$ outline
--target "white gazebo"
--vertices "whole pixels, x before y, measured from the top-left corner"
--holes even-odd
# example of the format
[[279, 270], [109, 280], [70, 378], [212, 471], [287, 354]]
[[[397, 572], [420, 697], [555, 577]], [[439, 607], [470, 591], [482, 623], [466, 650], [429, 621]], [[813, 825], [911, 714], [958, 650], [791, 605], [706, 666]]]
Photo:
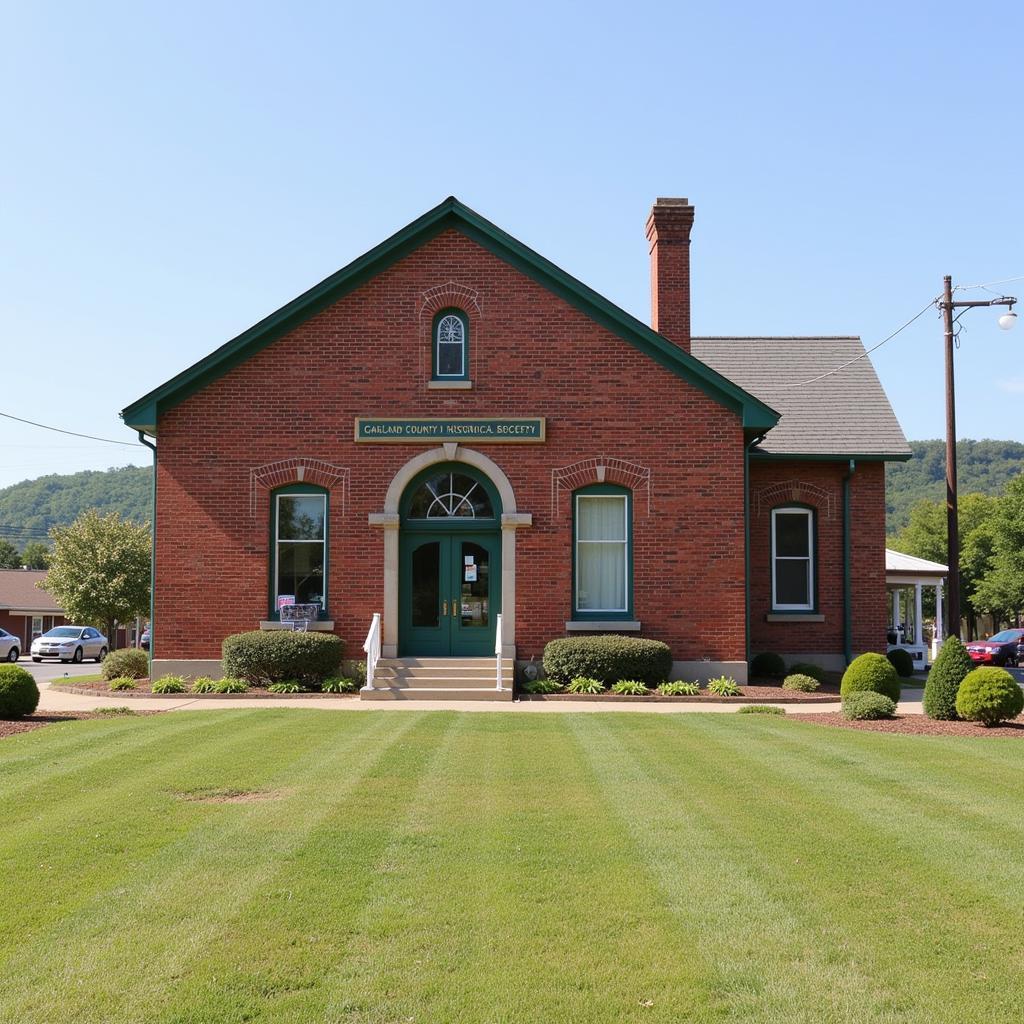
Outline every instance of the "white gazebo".
[[[926, 668], [937, 654], [943, 638], [943, 587], [949, 568], [945, 565], [892, 550], [885, 549], [887, 592], [892, 595], [892, 613], [889, 631], [891, 641], [894, 634], [896, 643], [889, 642], [889, 651], [900, 646], [911, 654], [916, 668]], [[931, 641], [930, 650], [923, 640], [922, 591], [923, 586], [935, 587], [936, 611], [935, 627]], [[913, 603], [909, 602], [913, 592]]]

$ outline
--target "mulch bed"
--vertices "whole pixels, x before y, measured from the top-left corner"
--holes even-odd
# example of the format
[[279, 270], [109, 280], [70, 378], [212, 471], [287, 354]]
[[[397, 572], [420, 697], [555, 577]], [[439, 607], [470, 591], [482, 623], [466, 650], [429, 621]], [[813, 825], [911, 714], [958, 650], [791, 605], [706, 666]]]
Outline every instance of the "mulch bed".
[[[110, 720], [115, 719], [119, 716], [84, 711], [82, 712], [57, 712], [37, 713], [23, 718], [12, 720], [6, 720], [0, 719], [0, 739], [43, 727], [47, 725], [76, 720], [84, 720], [100, 718]], [[157, 710], [134, 712], [139, 715], [160, 714]]]
[[727, 702], [739, 705], [746, 703], [836, 703], [840, 700], [838, 686], [825, 684], [817, 691], [809, 693], [784, 689], [779, 684], [752, 684], [739, 687], [743, 696], [731, 697], [722, 697], [703, 690], [696, 696], [663, 696], [656, 694], [645, 696], [631, 696], [606, 693], [592, 695], [561, 693], [541, 695], [518, 694], [519, 700], [624, 702], [690, 702], [694, 703]]
[[848, 720], [839, 712], [825, 712], [814, 714], [787, 714], [787, 720], [808, 722], [820, 725], [877, 732], [935, 736], [964, 736], [980, 738], [1024, 738], [1024, 719], [1018, 718], [996, 727], [988, 728], [972, 722], [933, 720], [924, 715], [898, 715], [895, 719], [866, 721]]
[[341, 694], [314, 692], [276, 693], [254, 687], [243, 693], [226, 694], [216, 693], [193, 693], [188, 689], [180, 693], [152, 693], [149, 679], [136, 680], [136, 688], [132, 690], [110, 690], [105, 680], [79, 684], [65, 683], [58, 681], [54, 684], [61, 692], [87, 696], [97, 696], [132, 699], [147, 698], [156, 700], [163, 699], [193, 699], [197, 700], [210, 699], [307, 699], [324, 698], [357, 699], [359, 694]]

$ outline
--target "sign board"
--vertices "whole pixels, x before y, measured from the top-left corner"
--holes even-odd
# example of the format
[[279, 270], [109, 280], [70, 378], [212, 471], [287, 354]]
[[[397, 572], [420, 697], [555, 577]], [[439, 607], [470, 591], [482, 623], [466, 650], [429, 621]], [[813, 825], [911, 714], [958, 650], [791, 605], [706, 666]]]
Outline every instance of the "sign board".
[[512, 418], [436, 418], [414, 419], [356, 417], [354, 427], [355, 442], [390, 443], [419, 443], [464, 442], [487, 443], [540, 443], [545, 441], [546, 422], [544, 417]]
[[315, 620], [319, 617], [320, 607], [319, 603], [311, 603], [297, 604], [293, 602], [289, 605], [280, 607], [280, 620], [283, 622], [290, 622], [306, 620]]
[[295, 595], [278, 595], [277, 600], [277, 605], [278, 611], [287, 606], [295, 605]]

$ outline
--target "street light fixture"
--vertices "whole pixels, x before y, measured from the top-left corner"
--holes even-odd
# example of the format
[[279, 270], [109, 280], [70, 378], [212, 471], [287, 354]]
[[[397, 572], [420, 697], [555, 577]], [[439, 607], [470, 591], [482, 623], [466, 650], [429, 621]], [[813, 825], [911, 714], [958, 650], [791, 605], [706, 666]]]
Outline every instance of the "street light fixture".
[[[948, 625], [946, 635], [960, 637], [961, 628], [959, 573], [959, 556], [960, 550], [958, 529], [954, 370], [953, 358], [954, 342], [954, 323], [970, 308], [980, 307], [1007, 306], [1009, 310], [998, 319], [1000, 329], [1010, 330], [1014, 325], [1018, 316], [1012, 311], [1017, 298], [1004, 296], [988, 300], [974, 300], [954, 301], [951, 276], [945, 275], [943, 296], [935, 302], [943, 315], [945, 339], [946, 417], [946, 464], [948, 563]], [[953, 319], [953, 309], [963, 310]]]

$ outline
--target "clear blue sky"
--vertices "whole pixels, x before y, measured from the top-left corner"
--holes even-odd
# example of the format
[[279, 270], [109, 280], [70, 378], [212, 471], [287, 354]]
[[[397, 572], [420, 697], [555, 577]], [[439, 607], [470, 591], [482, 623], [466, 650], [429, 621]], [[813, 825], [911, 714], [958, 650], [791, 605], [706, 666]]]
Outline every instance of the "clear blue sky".
[[[636, 315], [650, 316], [644, 219], [656, 195], [688, 196], [698, 209], [692, 248], [695, 333], [860, 334], [871, 345], [914, 314], [939, 292], [944, 272], [965, 285], [1024, 274], [1023, 7], [1018, 3], [753, 4], [529, 3], [504, 4], [6, 3], [3, 16], [0, 292], [4, 412], [106, 437], [131, 439], [118, 410], [452, 194]], [[1017, 331], [1001, 333], [988, 310], [970, 313], [958, 358], [960, 436], [1024, 439], [1024, 307]], [[873, 358], [908, 438], [942, 435], [942, 331], [931, 311]], [[148, 451], [97, 445], [0, 421], [0, 485], [50, 472], [148, 461]], [[1024, 280], [1004, 287], [1024, 298]]]

